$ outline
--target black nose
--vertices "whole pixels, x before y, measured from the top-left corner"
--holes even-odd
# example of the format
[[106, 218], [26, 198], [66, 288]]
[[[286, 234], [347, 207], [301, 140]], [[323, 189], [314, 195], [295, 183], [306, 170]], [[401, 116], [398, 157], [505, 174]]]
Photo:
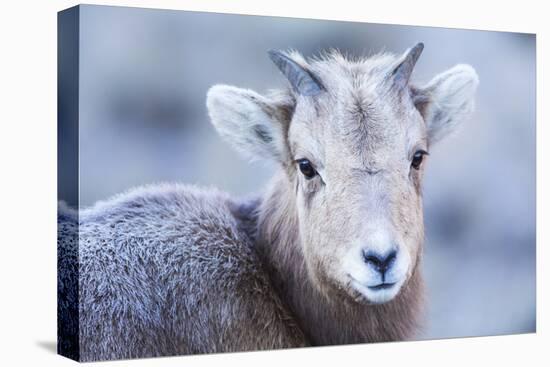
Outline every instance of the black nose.
[[384, 255], [371, 251], [363, 251], [363, 256], [364, 260], [367, 264], [367, 265], [371, 266], [379, 272], [384, 276], [385, 272], [391, 267], [396, 258], [397, 252], [396, 250], [392, 250]]

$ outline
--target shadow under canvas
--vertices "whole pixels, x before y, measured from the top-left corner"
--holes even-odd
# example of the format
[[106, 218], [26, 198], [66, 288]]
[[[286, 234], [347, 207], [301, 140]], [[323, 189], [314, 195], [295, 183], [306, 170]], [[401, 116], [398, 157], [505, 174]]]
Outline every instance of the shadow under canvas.
[[57, 342], [55, 341], [36, 341], [36, 345], [37, 345], [43, 349], [51, 353], [57, 354]]

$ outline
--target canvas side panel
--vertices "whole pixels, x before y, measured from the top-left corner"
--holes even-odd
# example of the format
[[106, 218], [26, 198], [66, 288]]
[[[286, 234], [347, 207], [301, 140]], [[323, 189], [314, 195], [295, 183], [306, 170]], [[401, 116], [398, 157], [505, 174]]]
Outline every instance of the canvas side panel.
[[76, 6], [58, 13], [58, 135], [58, 223], [57, 266], [58, 270], [57, 285], [57, 319], [58, 325], [57, 350], [59, 354], [75, 360], [79, 360], [79, 296], [78, 225], [79, 189], [79, 22], [80, 7]]

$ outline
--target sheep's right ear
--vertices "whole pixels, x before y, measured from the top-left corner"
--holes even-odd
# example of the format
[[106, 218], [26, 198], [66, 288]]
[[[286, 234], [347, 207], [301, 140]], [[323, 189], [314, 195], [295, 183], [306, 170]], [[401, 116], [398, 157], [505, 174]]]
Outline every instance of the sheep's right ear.
[[211, 121], [221, 136], [240, 152], [250, 159], [268, 158], [283, 161], [286, 155], [286, 144], [285, 140], [283, 114], [275, 102], [253, 91], [225, 85], [214, 85], [207, 93], [207, 106]]

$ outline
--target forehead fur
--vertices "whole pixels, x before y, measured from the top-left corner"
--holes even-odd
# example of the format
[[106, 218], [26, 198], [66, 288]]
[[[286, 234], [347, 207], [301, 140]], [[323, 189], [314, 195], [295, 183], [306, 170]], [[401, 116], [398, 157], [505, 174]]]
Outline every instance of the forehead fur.
[[405, 152], [409, 147], [408, 145], [424, 138], [425, 133], [422, 121], [408, 94], [393, 88], [390, 77], [393, 69], [401, 61], [401, 57], [386, 52], [368, 57], [355, 58], [344, 55], [335, 49], [313, 58], [307, 60], [296, 51], [287, 52], [287, 55], [319, 78], [325, 90], [321, 95], [312, 98], [308, 97], [296, 96], [298, 102], [296, 112], [299, 121], [306, 125], [294, 130], [299, 131], [309, 130], [311, 134], [314, 131], [325, 130], [324, 138], [327, 139], [326, 130], [332, 131], [331, 138], [336, 138], [342, 142], [342, 147], [357, 151], [358, 146], [363, 151], [368, 151], [392, 148], [393, 144], [399, 142]]

